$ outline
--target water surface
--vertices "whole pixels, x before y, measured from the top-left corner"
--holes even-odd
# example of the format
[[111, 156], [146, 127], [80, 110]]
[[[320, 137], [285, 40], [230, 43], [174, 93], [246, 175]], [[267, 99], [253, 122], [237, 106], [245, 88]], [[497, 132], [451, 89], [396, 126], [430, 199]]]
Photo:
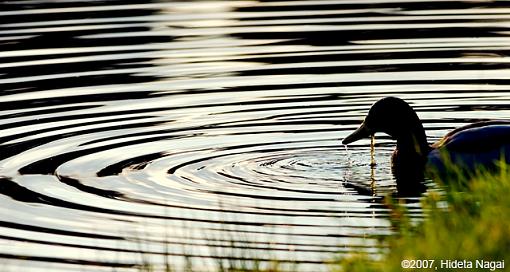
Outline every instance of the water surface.
[[[371, 170], [369, 138], [349, 147], [348, 152], [339, 142], [359, 125], [372, 103], [385, 96], [398, 96], [410, 102], [422, 119], [431, 143], [455, 127], [485, 119], [509, 119], [510, 5], [505, 1], [418, 1], [414, 0], [246, 1], [33, 1], [0, 2], [0, 206], [0, 267], [4, 271], [136, 271], [147, 262], [161, 270], [168, 264], [178, 270], [190, 265], [200, 272], [279, 261], [288, 270], [317, 271], [328, 270], [324, 264], [343, 254], [359, 251], [377, 252], [374, 236], [392, 233], [388, 210], [381, 198], [396, 191], [388, 160], [395, 143], [384, 135], [377, 135], [376, 166]], [[409, 199], [412, 216], [421, 217], [418, 203]]]

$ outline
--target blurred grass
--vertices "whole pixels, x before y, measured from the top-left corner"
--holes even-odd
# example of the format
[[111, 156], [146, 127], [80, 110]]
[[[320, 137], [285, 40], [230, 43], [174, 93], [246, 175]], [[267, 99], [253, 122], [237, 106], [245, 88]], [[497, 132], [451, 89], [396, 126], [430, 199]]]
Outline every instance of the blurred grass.
[[392, 223], [397, 230], [394, 235], [384, 238], [380, 242], [387, 248], [380, 259], [375, 260], [364, 254], [352, 255], [341, 259], [332, 267], [331, 271], [405, 271], [400, 264], [404, 260], [434, 260], [433, 268], [429, 269], [407, 269], [408, 271], [423, 270], [435, 270], [435, 266], [440, 271], [449, 271], [445, 267], [441, 268], [441, 260], [471, 260], [475, 271], [475, 260], [500, 261], [510, 258], [510, 170], [508, 165], [500, 163], [497, 171], [491, 171], [479, 169], [474, 173], [467, 173], [458, 167], [451, 165], [448, 174], [439, 176], [438, 181], [444, 188], [444, 192], [431, 192], [422, 201], [425, 217], [423, 221], [416, 224], [412, 224], [401, 205], [395, 204], [390, 199], [388, 204], [392, 205]]
[[[393, 235], [378, 237], [381, 251], [377, 258], [361, 252], [335, 259], [332, 263], [324, 264], [331, 272], [359, 272], [424, 271], [454, 271], [441, 266], [441, 260], [469, 260], [473, 262], [473, 269], [467, 271], [480, 271], [474, 266], [475, 260], [500, 261], [510, 258], [510, 166], [501, 162], [497, 170], [478, 169], [475, 173], [469, 173], [454, 165], [449, 165], [447, 174], [436, 175], [435, 179], [444, 190], [429, 192], [422, 200], [424, 219], [418, 222], [411, 220], [403, 204], [392, 198], [386, 198], [386, 204], [390, 210], [390, 219], [395, 231]], [[296, 267], [290, 270], [281, 267], [277, 261], [262, 266], [253, 255], [253, 261], [248, 258], [237, 261], [219, 261], [215, 271], [263, 271], [268, 272], [293, 271]], [[402, 269], [402, 260], [434, 260], [433, 267], [428, 269]], [[158, 270], [147, 262], [138, 270], [143, 272], [164, 271], [195, 271], [192, 261], [185, 268], [177, 268], [167, 264], [163, 270]], [[497, 270], [483, 269], [483, 271], [499, 271]]]

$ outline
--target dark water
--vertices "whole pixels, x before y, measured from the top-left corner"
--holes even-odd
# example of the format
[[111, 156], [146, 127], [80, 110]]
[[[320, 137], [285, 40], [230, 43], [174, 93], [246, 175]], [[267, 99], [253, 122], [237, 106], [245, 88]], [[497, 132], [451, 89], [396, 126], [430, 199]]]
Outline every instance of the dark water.
[[[285, 269], [311, 271], [328, 270], [323, 263], [345, 253], [359, 251], [376, 252], [375, 241], [368, 236], [392, 233], [388, 212], [380, 198], [396, 190], [388, 160], [395, 143], [385, 136], [377, 137], [377, 166], [371, 172], [369, 139], [345, 150], [339, 141], [357, 126], [372, 103], [383, 96], [398, 96], [410, 102], [423, 120], [431, 143], [452, 128], [477, 120], [508, 119], [510, 107], [510, 4], [506, 1], [439, 1], [387, 0], [162, 2], [158, 1], [6, 1], [0, 3], [0, 271], [136, 271], [149, 262], [155, 269], [192, 267], [198, 271], [266, 264], [277, 259]], [[416, 217], [420, 217], [419, 205], [411, 200], [409, 206]]]

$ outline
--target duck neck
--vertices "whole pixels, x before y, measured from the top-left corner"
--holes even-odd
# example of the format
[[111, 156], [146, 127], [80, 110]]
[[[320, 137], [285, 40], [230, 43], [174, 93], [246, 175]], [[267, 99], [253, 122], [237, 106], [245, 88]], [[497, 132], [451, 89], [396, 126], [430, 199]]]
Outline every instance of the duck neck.
[[397, 138], [397, 146], [393, 158], [394, 173], [398, 176], [420, 175], [423, 173], [428, 153], [431, 151], [426, 139], [426, 135], [421, 123], [415, 123], [416, 125], [409, 130], [400, 134]]
[[426, 189], [424, 183], [423, 185], [425, 165], [427, 161], [427, 156], [430, 151], [430, 148], [426, 140], [426, 136], [422, 127], [421, 132], [419, 129], [408, 134], [403, 135], [397, 139], [397, 147], [392, 159], [392, 169], [397, 181], [397, 187], [399, 194], [412, 196], [422, 194]]
[[428, 144], [425, 132], [421, 124], [419, 124], [413, 129], [408, 132], [402, 134], [397, 140], [397, 147], [400, 156], [406, 156], [419, 158], [423, 158], [425, 159], [430, 151], [430, 147]]

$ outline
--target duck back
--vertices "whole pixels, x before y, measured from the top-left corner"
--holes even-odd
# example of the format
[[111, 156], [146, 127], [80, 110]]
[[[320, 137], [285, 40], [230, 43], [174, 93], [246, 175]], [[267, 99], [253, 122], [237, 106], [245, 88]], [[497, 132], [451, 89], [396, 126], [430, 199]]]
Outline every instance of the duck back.
[[428, 156], [427, 168], [434, 168], [440, 172], [444, 172], [447, 166], [452, 163], [470, 172], [476, 171], [479, 168], [491, 169], [497, 166], [497, 163], [503, 159], [506, 163], [510, 162], [510, 122], [506, 121], [487, 121], [473, 124], [459, 128], [447, 134], [443, 139], [432, 145], [432, 150]]

